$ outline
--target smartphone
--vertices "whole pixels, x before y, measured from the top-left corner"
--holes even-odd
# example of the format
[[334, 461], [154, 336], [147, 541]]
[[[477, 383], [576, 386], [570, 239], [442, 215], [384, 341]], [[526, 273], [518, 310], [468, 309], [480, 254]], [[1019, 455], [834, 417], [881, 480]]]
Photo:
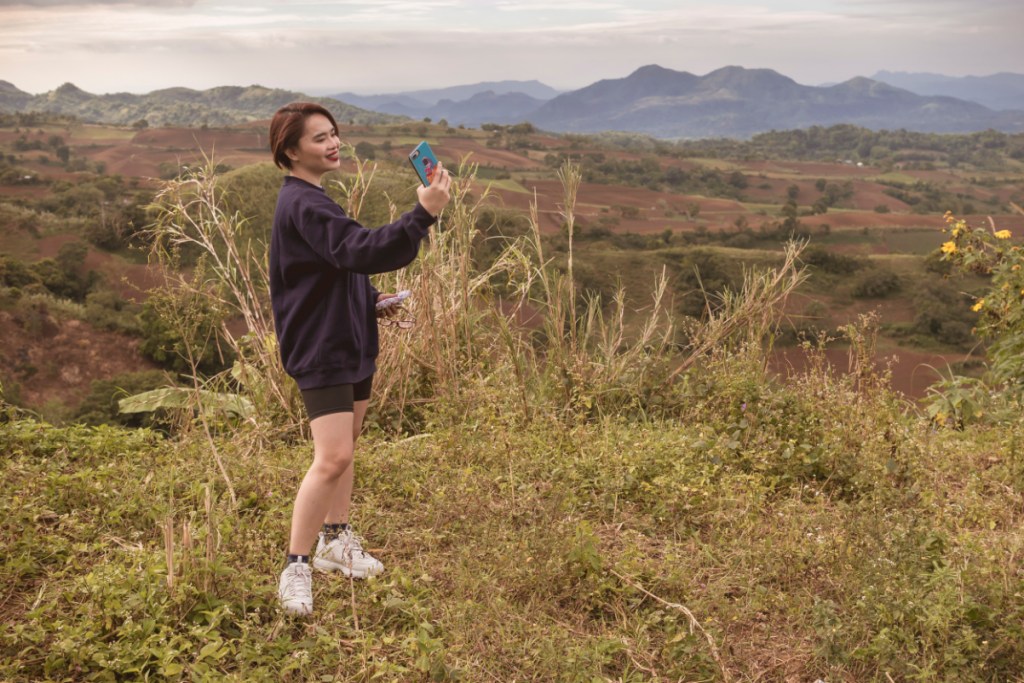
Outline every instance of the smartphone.
[[376, 309], [379, 310], [385, 309], [400, 303], [410, 296], [411, 292], [408, 290], [399, 291], [395, 296], [379, 301], [376, 305]]
[[421, 141], [409, 155], [409, 159], [421, 182], [425, 187], [430, 185], [431, 177], [438, 164], [437, 158], [430, 146], [426, 141]]

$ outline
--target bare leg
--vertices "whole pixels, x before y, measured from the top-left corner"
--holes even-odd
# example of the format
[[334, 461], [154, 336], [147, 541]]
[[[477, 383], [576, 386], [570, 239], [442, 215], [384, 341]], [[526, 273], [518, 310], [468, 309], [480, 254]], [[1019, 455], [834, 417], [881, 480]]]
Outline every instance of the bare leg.
[[353, 462], [342, 475], [334, 492], [330, 497], [330, 504], [324, 521], [329, 524], [348, 523], [351, 499], [354, 482], [354, 456], [356, 443], [361, 432], [362, 424], [368, 408], [369, 400], [354, 401], [352, 450], [353, 454]]
[[351, 475], [354, 445], [354, 413], [343, 412], [329, 414], [313, 419], [310, 424], [314, 445], [314, 461], [301, 483], [294, 505], [289, 546], [289, 554], [308, 555], [317, 535], [347, 471], [350, 483], [348, 487], [349, 497], [351, 493]]

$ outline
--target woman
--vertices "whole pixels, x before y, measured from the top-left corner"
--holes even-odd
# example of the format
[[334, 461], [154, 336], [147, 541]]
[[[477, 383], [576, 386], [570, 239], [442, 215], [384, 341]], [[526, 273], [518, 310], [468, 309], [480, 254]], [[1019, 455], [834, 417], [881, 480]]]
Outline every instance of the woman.
[[347, 522], [353, 485], [353, 452], [368, 405], [378, 347], [376, 302], [389, 296], [373, 288], [367, 275], [400, 269], [416, 258], [420, 242], [450, 199], [451, 176], [439, 163], [429, 187], [417, 187], [418, 204], [392, 224], [370, 231], [347, 216], [341, 207], [327, 196], [320, 184], [323, 174], [340, 168], [340, 143], [335, 120], [328, 110], [314, 103], [292, 103], [277, 111], [270, 124], [270, 145], [276, 165], [288, 171], [279, 194], [274, 218], [270, 257], [270, 289], [277, 336], [285, 370], [298, 382], [307, 411], [314, 444], [314, 459], [299, 488], [293, 510], [287, 562], [279, 583], [279, 598], [286, 612], [302, 615], [313, 612], [309, 548], [317, 541], [311, 564], [322, 571], [337, 571], [359, 579], [383, 572], [382, 564], [366, 552]]

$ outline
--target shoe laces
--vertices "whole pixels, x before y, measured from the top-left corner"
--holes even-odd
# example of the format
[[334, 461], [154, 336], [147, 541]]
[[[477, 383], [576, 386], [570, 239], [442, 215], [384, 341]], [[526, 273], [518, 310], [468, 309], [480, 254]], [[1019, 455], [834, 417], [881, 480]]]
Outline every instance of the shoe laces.
[[347, 546], [350, 552], [355, 553], [366, 554], [361, 543], [361, 539], [350, 529], [348, 529], [343, 532], [344, 536], [341, 540], [345, 546]]
[[281, 591], [283, 596], [290, 599], [295, 598], [311, 598], [311, 571], [308, 565], [304, 563], [294, 563], [285, 571], [285, 579]]

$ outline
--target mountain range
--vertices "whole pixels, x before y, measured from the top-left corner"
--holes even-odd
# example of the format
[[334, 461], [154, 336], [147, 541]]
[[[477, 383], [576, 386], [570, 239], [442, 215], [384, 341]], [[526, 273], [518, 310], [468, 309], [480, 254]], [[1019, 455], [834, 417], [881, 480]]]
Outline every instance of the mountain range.
[[[947, 78], [950, 92], [959, 84], [965, 97], [954, 97], [945, 93], [923, 94], [876, 79], [858, 78], [827, 86], [806, 86], [772, 70], [728, 66], [702, 76], [651, 65], [639, 69], [625, 78], [604, 80], [578, 90], [563, 93], [534, 87], [530, 92], [516, 90], [519, 82], [483, 83], [458, 89], [366, 96], [340, 93], [334, 97], [377, 111], [475, 126], [485, 123], [505, 124], [529, 121], [544, 129], [560, 132], [630, 131], [666, 138], [745, 137], [768, 130], [848, 123], [872, 129], [906, 129], [924, 132], [968, 132], [992, 128], [1008, 132], [1024, 131], [1024, 97], [1017, 106], [990, 107], [985, 104], [1015, 105], [1013, 84], [1024, 83], [1023, 75], [1005, 74], [971, 80]], [[882, 72], [887, 77], [896, 79], [891, 72]]]
[[984, 76], [953, 77], [932, 73], [916, 73], [881, 71], [872, 76], [873, 80], [880, 81], [922, 95], [942, 95], [976, 102], [994, 110], [1024, 110], [1024, 74], [1000, 73]]
[[221, 126], [268, 119], [283, 105], [298, 100], [312, 100], [327, 106], [338, 119], [360, 123], [380, 123], [397, 121], [397, 116], [368, 111], [330, 98], [313, 98], [298, 92], [268, 88], [256, 85], [246, 87], [224, 86], [201, 91], [181, 87], [164, 89], [142, 95], [127, 93], [96, 95], [88, 93], [67, 82], [51, 92], [35, 95], [22, 91], [9, 82], [0, 80], [0, 110], [17, 112], [40, 111], [71, 115], [83, 121], [130, 125], [142, 119], [155, 126]]
[[863, 77], [826, 87], [804, 86], [772, 70], [726, 66], [702, 77], [653, 65], [643, 67], [625, 78], [600, 81], [579, 90], [557, 96], [527, 117], [540, 128], [566, 132], [595, 132], [605, 130], [625, 130], [666, 138], [745, 137], [764, 131], [846, 123], [873, 129], [906, 129], [924, 132], [968, 132], [991, 128], [1009, 132], [1024, 131], [1024, 111], [996, 112], [976, 103], [943, 96], [923, 96]]
[[[724, 67], [702, 76], [649, 64], [623, 78], [602, 80], [577, 90], [561, 93], [537, 81], [505, 81], [369, 97], [344, 92], [328, 98], [312, 98], [301, 93], [258, 86], [217, 88], [201, 91], [175, 87], [142, 95], [127, 94], [91, 95], [69, 83], [41, 96], [28, 94], [0, 80], [0, 111], [48, 111], [73, 115], [82, 120], [126, 124], [145, 118], [150, 125], [224, 125], [269, 118], [280, 105], [299, 99], [311, 99], [327, 105], [340, 120], [367, 123], [398, 121], [398, 117], [446, 119], [450, 125], [529, 122], [548, 131], [592, 133], [610, 130], [640, 133], [663, 138], [749, 137], [759, 132], [846, 123], [872, 129], [901, 129], [939, 133], [968, 132], [993, 129], [1009, 132], [1024, 132], [1024, 110], [997, 110], [975, 102], [945, 95], [923, 95], [874, 79], [860, 77], [829, 86], [805, 86], [771, 69], [751, 69], [735, 66]], [[1000, 74], [986, 85], [1013, 83], [1024, 76]]]
[[349, 92], [343, 92], [326, 96], [363, 108], [381, 112], [414, 117], [428, 115], [431, 109], [443, 101], [458, 102], [470, 99], [479, 94], [492, 93], [495, 97], [509, 94], [524, 95], [538, 102], [542, 102], [557, 96], [561, 92], [538, 81], [507, 81], [487, 82], [437, 89], [374, 95], [360, 95]]

